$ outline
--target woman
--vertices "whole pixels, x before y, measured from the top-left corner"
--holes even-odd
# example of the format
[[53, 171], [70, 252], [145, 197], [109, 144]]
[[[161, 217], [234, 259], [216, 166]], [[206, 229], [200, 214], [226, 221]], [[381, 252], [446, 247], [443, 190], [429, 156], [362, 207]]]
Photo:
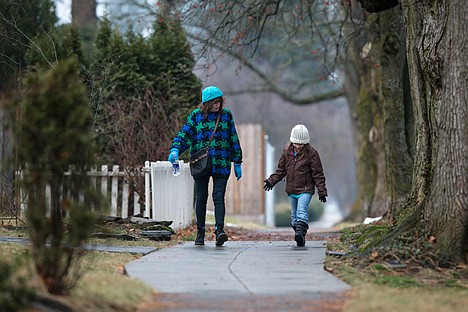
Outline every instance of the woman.
[[298, 124], [292, 129], [290, 137], [290, 143], [285, 147], [279, 160], [277, 170], [266, 179], [264, 187], [265, 191], [269, 191], [286, 176], [286, 188], [285, 190], [290, 198], [291, 208], [291, 225], [295, 231], [295, 240], [298, 246], [305, 246], [305, 238], [308, 228], [308, 207], [316, 187], [317, 188], [320, 202], [326, 203], [327, 192], [321, 160], [317, 151], [309, 144], [310, 140], [308, 129], [304, 125]]
[[213, 191], [212, 195], [215, 211], [215, 224], [216, 246], [222, 246], [229, 238], [224, 230], [225, 208], [225, 195], [227, 183], [231, 170], [231, 162], [234, 162], [234, 172], [238, 181], [242, 176], [242, 151], [231, 111], [223, 107], [224, 101], [222, 90], [214, 86], [209, 86], [202, 91], [202, 102], [187, 118], [186, 122], [173, 141], [168, 159], [172, 164], [180, 154], [189, 148], [192, 154], [206, 147], [210, 140], [219, 115], [219, 122], [209, 148], [209, 152], [211, 159], [211, 173], [195, 179], [197, 236], [194, 245], [204, 245], [206, 209], [208, 197], [208, 185], [211, 176], [213, 183]]

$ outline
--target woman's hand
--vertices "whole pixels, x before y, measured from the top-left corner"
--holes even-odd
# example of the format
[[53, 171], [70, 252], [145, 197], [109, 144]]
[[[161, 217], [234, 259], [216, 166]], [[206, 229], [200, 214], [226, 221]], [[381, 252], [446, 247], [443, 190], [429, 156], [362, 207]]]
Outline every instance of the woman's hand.
[[241, 164], [234, 164], [234, 172], [237, 179], [238, 181], [242, 176], [242, 171]]
[[172, 164], [173, 163], [177, 160], [178, 160], [179, 153], [178, 149], [174, 148], [172, 148], [170, 153], [168, 157], [168, 162], [169, 160]]

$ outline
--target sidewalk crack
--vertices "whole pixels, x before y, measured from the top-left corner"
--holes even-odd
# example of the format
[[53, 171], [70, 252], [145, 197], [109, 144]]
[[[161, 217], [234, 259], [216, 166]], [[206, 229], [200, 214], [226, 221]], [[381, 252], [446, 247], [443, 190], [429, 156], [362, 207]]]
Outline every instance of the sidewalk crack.
[[233, 264], [237, 261], [237, 259], [242, 253], [248, 249], [253, 247], [256, 243], [252, 246], [249, 246], [245, 248], [239, 252], [237, 254], [231, 262], [228, 267], [228, 269], [231, 274], [243, 287], [248, 293], [249, 295], [253, 295], [253, 294], [247, 286], [242, 281], [231, 268]]

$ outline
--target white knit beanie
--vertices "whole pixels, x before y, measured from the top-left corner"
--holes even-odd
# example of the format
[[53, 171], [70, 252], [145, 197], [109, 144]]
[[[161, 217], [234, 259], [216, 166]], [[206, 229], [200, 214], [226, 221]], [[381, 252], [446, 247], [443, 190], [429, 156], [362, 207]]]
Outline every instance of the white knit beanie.
[[290, 141], [293, 143], [302, 144], [306, 144], [310, 142], [310, 139], [308, 130], [304, 125], [300, 124], [297, 125], [292, 128], [291, 132]]

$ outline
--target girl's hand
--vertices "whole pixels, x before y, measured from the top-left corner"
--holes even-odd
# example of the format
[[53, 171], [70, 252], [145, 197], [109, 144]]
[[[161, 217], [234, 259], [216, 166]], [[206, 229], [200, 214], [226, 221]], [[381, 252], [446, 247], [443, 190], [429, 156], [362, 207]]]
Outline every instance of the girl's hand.
[[269, 182], [266, 180], [264, 180], [265, 184], [263, 188], [264, 188], [265, 191], [269, 191], [273, 189], [273, 185]]

